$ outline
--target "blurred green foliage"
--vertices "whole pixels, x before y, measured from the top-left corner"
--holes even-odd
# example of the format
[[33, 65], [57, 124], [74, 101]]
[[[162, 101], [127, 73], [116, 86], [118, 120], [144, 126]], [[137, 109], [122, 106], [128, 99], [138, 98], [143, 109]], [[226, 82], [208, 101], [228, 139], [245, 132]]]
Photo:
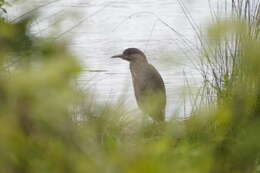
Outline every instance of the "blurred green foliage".
[[[67, 51], [66, 45], [62, 44], [46, 39], [38, 39], [29, 34], [28, 26], [32, 18], [30, 17], [16, 23], [10, 23], [2, 18], [0, 22], [0, 115], [0, 172], [74, 172], [73, 163], [73, 158], [79, 151], [73, 144], [75, 136], [75, 127], [71, 120], [71, 107], [76, 103], [77, 99], [75, 96], [77, 92], [73, 85], [73, 81], [80, 71], [80, 67], [76, 60]], [[71, 157], [66, 157], [67, 153]]]
[[[154, 173], [169, 172], [196, 173], [211, 172], [215, 173], [246, 172], [255, 173], [260, 172], [260, 139], [259, 135], [260, 129], [260, 49], [259, 38], [252, 38], [247, 35], [247, 25], [243, 23], [226, 21], [213, 25], [209, 30], [208, 35], [212, 42], [212, 49], [219, 44], [225, 34], [237, 33], [242, 37], [239, 47], [240, 53], [238, 57], [241, 62], [237, 79], [230, 86], [227, 82], [225, 87], [232, 87], [228, 91], [228, 97], [224, 97], [221, 104], [216, 108], [209, 111], [199, 110], [186, 120], [173, 119], [161, 124], [153, 124], [129, 119], [117, 105], [107, 106], [96, 104], [88, 94], [79, 90], [75, 84], [75, 80], [80, 73], [80, 67], [75, 57], [70, 54], [65, 44], [46, 38], [36, 38], [30, 34], [28, 25], [33, 20], [32, 16], [15, 23], [11, 23], [1, 18], [0, 29], [0, 172], [9, 173], [61, 172], [84, 173], [88, 172], [117, 173], [125, 172], [130, 173]], [[77, 120], [79, 116], [81, 120]]]

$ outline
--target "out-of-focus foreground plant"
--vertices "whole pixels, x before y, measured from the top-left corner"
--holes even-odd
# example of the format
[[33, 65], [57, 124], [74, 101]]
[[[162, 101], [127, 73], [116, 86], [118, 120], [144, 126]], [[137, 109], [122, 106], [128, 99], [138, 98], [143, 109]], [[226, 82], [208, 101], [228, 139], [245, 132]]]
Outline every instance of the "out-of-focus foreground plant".
[[33, 18], [29, 17], [16, 23], [11, 23], [0, 17], [0, 172], [75, 172], [74, 163], [78, 161], [77, 156], [80, 152], [75, 143], [75, 127], [71, 120], [71, 108], [78, 99], [74, 96], [78, 93], [73, 85], [73, 81], [80, 71], [80, 67], [74, 57], [69, 54], [65, 45], [48, 39], [39, 39], [32, 36], [29, 31], [29, 25]]

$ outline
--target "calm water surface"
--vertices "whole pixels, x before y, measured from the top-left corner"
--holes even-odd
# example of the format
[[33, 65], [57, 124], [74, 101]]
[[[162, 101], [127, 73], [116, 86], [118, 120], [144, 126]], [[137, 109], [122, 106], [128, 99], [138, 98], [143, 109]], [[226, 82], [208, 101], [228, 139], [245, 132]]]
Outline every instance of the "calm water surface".
[[[126, 99], [126, 104], [130, 111], [136, 110], [137, 106], [135, 102], [128, 62], [117, 59], [109, 59], [112, 55], [120, 53], [126, 48], [131, 47], [136, 47], [142, 49], [148, 57], [149, 61], [159, 70], [165, 82], [167, 91], [167, 117], [174, 113], [178, 113], [179, 116], [184, 116], [188, 114], [190, 109], [189, 97], [183, 97], [187, 87], [187, 80], [189, 80], [189, 85], [199, 86], [199, 77], [198, 73], [194, 68], [191, 62], [196, 60], [196, 55], [194, 51], [187, 46], [183, 40], [188, 39], [191, 43], [196, 45], [196, 35], [185, 15], [181, 6], [177, 0], [119, 0], [115, 1], [101, 0], [94, 1], [86, 0], [57, 0], [45, 5], [48, 1], [34, 1], [26, 6], [27, 10], [43, 5], [40, 9], [41, 17], [35, 22], [32, 30], [37, 35], [42, 36], [52, 31], [58, 17], [63, 15], [67, 12], [77, 13], [77, 17], [72, 17], [63, 21], [61, 32], [56, 34], [59, 40], [71, 36], [70, 47], [80, 60], [84, 67], [84, 71], [79, 80], [80, 85], [89, 89], [95, 93], [99, 102], [116, 102], [121, 98]], [[182, 0], [192, 19], [199, 26], [205, 26], [211, 17], [208, 0]], [[9, 18], [14, 18], [18, 16], [22, 13], [17, 5], [17, 13]]]

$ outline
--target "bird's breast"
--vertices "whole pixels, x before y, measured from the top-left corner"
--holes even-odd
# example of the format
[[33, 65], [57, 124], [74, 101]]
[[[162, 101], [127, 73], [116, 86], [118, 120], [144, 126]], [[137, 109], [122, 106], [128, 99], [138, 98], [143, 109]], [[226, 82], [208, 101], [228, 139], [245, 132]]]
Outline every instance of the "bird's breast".
[[131, 65], [130, 63], [130, 69], [133, 83], [134, 91], [135, 89], [135, 94], [138, 94], [141, 89], [142, 91], [142, 89], [145, 84], [145, 72], [143, 68], [143, 67], [140, 66], [135, 64], [136, 65]]
[[143, 67], [136, 65], [130, 65], [130, 69], [133, 81], [133, 82], [139, 84], [137, 83], [142, 83], [142, 81], [146, 80], [144, 79], [145, 77], [145, 72]]

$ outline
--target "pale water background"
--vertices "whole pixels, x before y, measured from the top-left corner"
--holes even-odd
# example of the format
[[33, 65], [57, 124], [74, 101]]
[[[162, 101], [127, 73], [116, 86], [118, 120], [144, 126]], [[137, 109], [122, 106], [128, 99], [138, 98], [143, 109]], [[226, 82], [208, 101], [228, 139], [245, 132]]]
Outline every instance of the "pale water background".
[[[71, 38], [69, 45], [72, 50], [79, 58], [84, 68], [84, 72], [79, 80], [80, 86], [89, 89], [95, 94], [98, 101], [105, 103], [116, 103], [121, 98], [125, 99], [125, 104], [129, 111], [135, 111], [137, 107], [134, 96], [128, 62], [117, 59], [109, 59], [112, 55], [120, 53], [126, 48], [131, 47], [136, 47], [142, 49], [148, 57], [149, 61], [159, 70], [166, 84], [167, 96], [167, 117], [169, 117], [174, 113], [180, 116], [188, 116], [191, 108], [190, 96], [184, 94], [191, 90], [193, 95], [200, 84], [200, 77], [191, 62], [196, 62], [196, 53], [185, 44], [184, 39], [188, 39], [191, 44], [197, 45], [197, 40], [195, 32], [184, 13], [183, 8], [177, 0], [117, 0], [113, 1], [105, 0], [60, 0], [52, 1], [34, 0], [26, 3], [13, 4], [10, 8], [12, 13], [7, 16], [11, 20], [15, 19], [25, 12], [37, 8], [40, 14], [40, 18], [33, 23], [32, 32], [38, 36], [43, 36], [51, 32], [57, 23], [61, 22], [60, 33], [56, 33], [57, 39]], [[194, 23], [199, 27], [206, 28], [211, 18], [211, 10], [218, 8], [215, 2], [209, 4], [208, 0], [180, 0], [185, 6]], [[63, 17], [69, 13], [77, 15], [64, 19]]]

